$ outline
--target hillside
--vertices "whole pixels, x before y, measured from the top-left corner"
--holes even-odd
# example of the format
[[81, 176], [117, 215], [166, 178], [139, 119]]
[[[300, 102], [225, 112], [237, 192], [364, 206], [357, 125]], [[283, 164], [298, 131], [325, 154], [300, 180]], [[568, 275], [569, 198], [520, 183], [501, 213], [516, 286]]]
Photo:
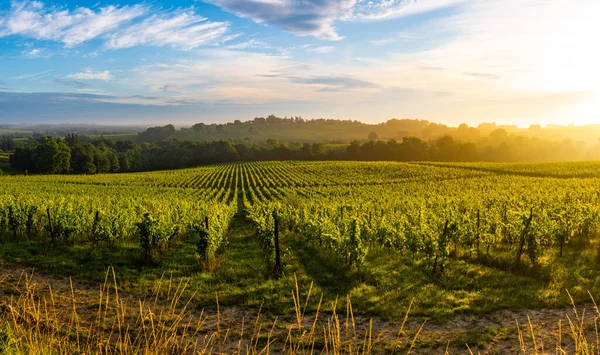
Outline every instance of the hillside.
[[[352, 314], [361, 324], [373, 323], [373, 354], [398, 346], [405, 350], [426, 319], [414, 353], [465, 353], [466, 343], [483, 353], [515, 353], [507, 351], [518, 344], [515, 320], [524, 323], [531, 312], [536, 333], [540, 331], [549, 342], [557, 334], [547, 328], [562, 318], [572, 300], [585, 309], [590, 296], [598, 298], [600, 195], [596, 192], [600, 181], [600, 163], [555, 163], [555, 164], [432, 164], [390, 162], [246, 162], [221, 164], [187, 170], [84, 176], [0, 176], [0, 278], [10, 285], [0, 288], [0, 305], [10, 303], [15, 312], [0, 315], [0, 324], [8, 317], [11, 325], [46, 331], [58, 337], [66, 327], [71, 334], [88, 334], [68, 339], [82, 346], [130, 323], [132, 334], [145, 339], [136, 317], [146, 309], [151, 294], [155, 310], [180, 298], [192, 313], [212, 315], [219, 323], [214, 327], [241, 329], [258, 313], [267, 321], [282, 319], [274, 329], [273, 349], [280, 349], [286, 342], [287, 323], [301, 315]], [[31, 278], [22, 274], [34, 268], [57, 292], [58, 305], [69, 305], [60, 311], [42, 314], [43, 328], [24, 306], [35, 304], [34, 286], [21, 294], [31, 302], [11, 303], [17, 287]], [[107, 298], [107, 270], [118, 296], [132, 304], [135, 310], [122, 311], [119, 328], [110, 325], [117, 324]], [[190, 346], [206, 329], [175, 328], [182, 346]], [[409, 308], [411, 332], [396, 344], [399, 326]], [[99, 306], [111, 309], [105, 319], [92, 327]], [[313, 340], [315, 348], [328, 354], [324, 337]], [[76, 307], [83, 323], [71, 326]], [[168, 325], [170, 318], [155, 317]], [[99, 290], [103, 301], [92, 295]]]

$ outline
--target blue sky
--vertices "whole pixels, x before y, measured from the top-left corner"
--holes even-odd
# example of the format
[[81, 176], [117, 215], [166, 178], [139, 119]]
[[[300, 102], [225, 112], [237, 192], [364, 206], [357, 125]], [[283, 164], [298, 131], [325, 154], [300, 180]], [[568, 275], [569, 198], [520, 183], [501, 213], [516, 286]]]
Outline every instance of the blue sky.
[[596, 43], [600, 6], [596, 0], [310, 0], [104, 1], [0, 1], [0, 123], [60, 123], [73, 122], [137, 124], [220, 122], [269, 115], [356, 119], [368, 122], [380, 122], [392, 118], [419, 118], [454, 125], [464, 122], [474, 124], [493, 121], [524, 126], [535, 123], [581, 124], [600, 122], [599, 55]]

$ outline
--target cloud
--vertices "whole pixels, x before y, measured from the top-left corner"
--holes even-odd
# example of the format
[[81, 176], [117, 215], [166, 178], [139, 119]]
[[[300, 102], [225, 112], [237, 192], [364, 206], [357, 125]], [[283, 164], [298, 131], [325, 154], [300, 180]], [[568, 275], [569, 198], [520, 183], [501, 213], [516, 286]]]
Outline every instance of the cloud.
[[54, 81], [63, 85], [79, 89], [81, 89], [89, 87], [89, 85], [83, 82], [77, 80], [64, 78], [55, 78]]
[[107, 70], [99, 72], [94, 72], [91, 68], [87, 68], [85, 71], [73, 74], [68, 75], [67, 78], [71, 79], [86, 80], [99, 80], [108, 81], [114, 79], [114, 77], [111, 72]]
[[149, 5], [141, 4], [122, 6], [106, 6], [95, 9], [80, 7], [70, 10], [64, 7], [48, 6], [38, 1], [16, 1], [11, 2], [10, 8], [3, 18], [0, 13], [0, 38], [12, 35], [17, 35], [27, 38], [60, 42], [69, 48], [94, 39], [105, 39], [105, 46], [112, 49], [127, 48], [140, 45], [155, 46], [169, 46], [180, 49], [190, 49], [203, 45], [219, 43], [232, 37], [224, 36], [230, 26], [226, 22], [211, 22], [189, 10], [178, 9], [170, 11], [152, 9]]
[[352, 19], [357, 20], [381, 20], [409, 16], [427, 12], [450, 6], [454, 6], [474, 0], [376, 0], [372, 1], [358, 1], [353, 10], [353, 14]]
[[49, 56], [44, 53], [45, 52], [44, 49], [33, 49], [29, 50], [25, 50], [21, 52], [22, 55], [29, 58], [34, 58], [43, 57], [45, 58]]
[[300, 1], [292, 0], [206, 0], [226, 10], [241, 17], [248, 18], [258, 23], [271, 24], [296, 35], [303, 36], [312, 36], [328, 40], [342, 40], [342, 36], [338, 34], [334, 25], [335, 21], [378, 20], [406, 16], [434, 10], [466, 1], [466, 0], [376, 0], [371, 1], [359, 0], [304, 0]]
[[387, 44], [394, 42], [399, 39], [404, 40], [411, 40], [416, 38], [415, 36], [409, 33], [405, 32], [399, 32], [393, 37], [378, 39], [369, 41], [372, 45], [379, 46]]
[[337, 34], [333, 25], [334, 21], [351, 16], [356, 0], [309, 0], [299, 1], [277, 0], [208, 0], [212, 3], [239, 16], [250, 19], [258, 23], [272, 24], [288, 32], [301, 36], [313, 36], [329, 40], [339, 40], [343, 37]]
[[253, 38], [248, 41], [243, 42], [227, 46], [228, 49], [238, 49], [242, 50], [247, 49], [259, 49], [257, 48], [266, 49], [271, 48], [271, 46], [264, 42]]
[[312, 76], [308, 77], [288, 77], [289, 80], [295, 83], [322, 86], [321, 91], [345, 91], [355, 89], [367, 89], [378, 88], [379, 85], [363, 80], [348, 76]]
[[178, 10], [170, 13], [155, 14], [145, 19], [139, 23], [129, 26], [115, 33], [111, 34], [106, 44], [107, 47], [112, 49], [127, 48], [140, 45], [159, 46], [170, 46], [177, 49], [188, 50], [204, 45], [212, 44], [228, 40], [225, 35], [228, 30], [229, 24], [225, 22], [210, 22], [206, 18], [196, 15], [192, 10]]
[[486, 73], [470, 72], [466, 72], [461, 74], [472, 77], [476, 78], [487, 79], [498, 79], [498, 76], [494, 74]]
[[96, 11], [83, 7], [79, 7], [72, 11], [56, 7], [45, 7], [43, 3], [36, 1], [12, 1], [10, 10], [0, 28], [0, 37], [11, 35], [20, 35], [24, 37], [62, 42], [68, 47], [72, 47], [105, 34], [134, 19], [143, 15], [150, 10], [147, 6], [138, 5], [118, 7], [112, 6], [102, 7]]
[[325, 54], [332, 53], [334, 50], [335, 52], [335, 47], [331, 46], [319, 46], [317, 47], [309, 47], [305, 50], [308, 52], [321, 54]]
[[15, 80], [25, 80], [32, 81], [47, 76], [50, 72], [54, 71], [52, 69], [48, 70], [34, 73], [20, 75], [20, 76], [13, 77], [10, 79]]
[[327, 103], [343, 99], [354, 102], [363, 99], [381, 89], [377, 84], [365, 77], [349, 75], [352, 71], [345, 70], [336, 63], [326, 64], [321, 68], [302, 62], [297, 61], [286, 55], [224, 49], [205, 49], [193, 52], [195, 59], [182, 59], [143, 65], [135, 68], [119, 80], [119, 85], [133, 92], [143, 92], [147, 95], [159, 96], [168, 94], [170, 100], [188, 104], [200, 102], [215, 104], [227, 103], [238, 105], [250, 105], [277, 104], [283, 102], [308, 102]]
[[372, 45], [379, 46], [391, 43], [395, 41], [397, 39], [393, 38], [385, 38], [383, 39], [372, 40], [368, 42], [372, 44]]
[[124, 105], [152, 106], [156, 107], [173, 106], [182, 106], [181, 102], [177, 99], [166, 98], [162, 97], [138, 95], [126, 95], [122, 96], [105, 94], [82, 92], [71, 93], [49, 92], [4, 92], [0, 94], [0, 108], [4, 105], [18, 105], [19, 103], [36, 101], [36, 97], [42, 99], [41, 104], [62, 105], [67, 104], [81, 107], [96, 103], [106, 103]]
[[164, 92], [168, 91], [170, 89], [178, 87], [178, 85], [176, 84], [166, 84], [162, 86], [158, 89]]

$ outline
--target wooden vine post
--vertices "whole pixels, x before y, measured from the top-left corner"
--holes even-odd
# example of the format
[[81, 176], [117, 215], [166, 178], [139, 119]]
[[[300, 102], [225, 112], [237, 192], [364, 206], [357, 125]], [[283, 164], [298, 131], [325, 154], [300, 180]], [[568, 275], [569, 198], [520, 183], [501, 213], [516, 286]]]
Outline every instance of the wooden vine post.
[[478, 208], [477, 213], [476, 234], [476, 242], [477, 254], [477, 258], [480, 258], [480, 241], [481, 237], [480, 230], [480, 211]]
[[56, 243], [55, 237], [53, 225], [50, 210], [49, 206], [47, 209], [47, 213], [49, 225], [50, 232], [51, 236], [51, 239], [54, 245], [55, 241]]
[[281, 264], [280, 246], [279, 235], [279, 222], [277, 213], [274, 209], [273, 213], [274, 225], [274, 237], [275, 259], [275, 267], [274, 272], [276, 276], [277, 277], [281, 276], [282, 269]]

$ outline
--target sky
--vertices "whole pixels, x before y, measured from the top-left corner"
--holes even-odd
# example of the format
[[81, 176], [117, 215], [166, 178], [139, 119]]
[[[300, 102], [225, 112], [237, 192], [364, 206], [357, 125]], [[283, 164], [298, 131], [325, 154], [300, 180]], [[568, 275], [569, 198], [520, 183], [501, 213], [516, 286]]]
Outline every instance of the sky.
[[374, 124], [393, 118], [422, 119], [452, 125], [488, 122], [526, 126], [533, 124], [580, 124], [600, 123], [600, 0], [175, 0], [89, 0], [15, 1], [0, 0], [0, 123], [178, 124], [213, 123], [250, 119], [271, 114], [309, 118], [352, 119]]

